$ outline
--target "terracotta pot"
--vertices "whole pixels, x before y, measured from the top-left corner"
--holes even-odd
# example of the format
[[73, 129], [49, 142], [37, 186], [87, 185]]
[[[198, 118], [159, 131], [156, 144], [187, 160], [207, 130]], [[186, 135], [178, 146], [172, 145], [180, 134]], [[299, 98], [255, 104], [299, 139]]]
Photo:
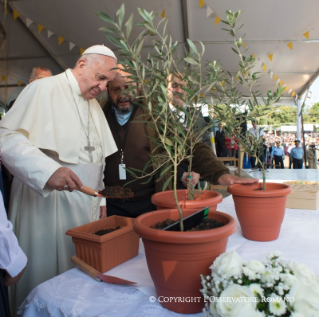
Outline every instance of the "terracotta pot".
[[250, 240], [259, 241], [269, 241], [276, 240], [279, 235], [282, 222], [284, 217], [287, 195], [291, 193], [292, 189], [289, 185], [277, 183], [266, 183], [266, 191], [260, 190], [262, 187], [262, 183], [256, 183], [258, 184], [246, 185], [237, 184], [229, 186], [227, 190], [233, 195], [236, 212], [242, 231], [244, 237]]
[[[153, 225], [168, 218], [175, 220], [179, 219], [179, 214], [177, 209], [165, 209], [144, 214], [138, 217], [134, 222], [134, 229], [143, 239], [148, 267], [155, 286], [158, 299], [162, 306], [177, 313], [185, 313], [189, 314], [194, 313], [201, 312], [204, 306], [203, 298], [200, 292], [201, 284], [200, 274], [206, 275], [210, 273], [209, 266], [212, 264], [216, 257], [226, 251], [226, 245], [228, 241], [228, 237], [235, 232], [237, 226], [235, 220], [230, 215], [215, 211], [209, 211], [208, 218], [212, 218], [225, 223], [225, 226], [216, 229], [201, 231], [183, 232], [163, 231], [150, 228]], [[198, 210], [196, 209], [183, 209], [184, 218], [185, 217]], [[173, 300], [169, 301], [167, 297], [174, 297], [175, 301]], [[178, 298], [182, 299], [178, 303]]]
[[[192, 208], [197, 208], [197, 210], [209, 206], [209, 211], [215, 211], [217, 208], [217, 204], [222, 201], [222, 196], [220, 193], [208, 190], [205, 190], [200, 197], [195, 200], [187, 200], [187, 190], [177, 190], [177, 195], [180, 207], [185, 209]], [[176, 208], [176, 205], [174, 197], [174, 193], [173, 189], [168, 191], [161, 192], [155, 193], [152, 197], [152, 203], [157, 206], [158, 209], [172, 208]]]
[[[66, 232], [66, 235], [72, 236], [72, 240], [75, 244], [77, 256], [85, 262], [101, 272], [105, 272], [122, 263], [136, 256], [137, 256], [139, 247], [139, 237], [133, 230], [133, 223], [134, 219], [125, 217], [116, 216], [112, 216], [99, 220], [71, 229]], [[119, 226], [122, 228], [102, 236], [98, 236], [93, 234], [95, 232], [102, 229], [115, 228]]]

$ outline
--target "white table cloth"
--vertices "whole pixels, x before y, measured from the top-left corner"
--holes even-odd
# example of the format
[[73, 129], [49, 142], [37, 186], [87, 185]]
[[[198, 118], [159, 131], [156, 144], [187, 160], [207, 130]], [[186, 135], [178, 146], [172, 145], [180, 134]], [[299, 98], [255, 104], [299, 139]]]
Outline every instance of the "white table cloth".
[[[29, 295], [21, 307], [20, 313], [25, 317], [45, 317], [49, 316], [60, 317], [73, 317], [78, 316], [89, 317], [93, 316], [108, 317], [151, 317], [156, 316], [165, 317], [182, 316], [164, 309], [157, 301], [151, 303], [150, 296], [156, 296], [155, 290], [147, 268], [142, 242], [139, 255], [127, 262], [107, 272], [107, 274], [138, 282], [137, 286], [120, 286], [97, 282], [78, 269], [72, 269], [36, 287]], [[283, 253], [285, 259], [305, 263], [319, 275], [319, 210], [313, 211], [309, 210], [287, 209], [279, 237], [276, 241], [266, 242], [258, 242], [247, 240], [242, 236], [239, 223], [236, 233], [230, 237], [227, 247], [227, 251], [236, 250], [240, 256], [246, 259], [253, 259], [264, 260], [268, 253], [278, 250]], [[219, 204], [217, 210], [228, 213], [234, 217], [238, 223], [231, 195]], [[191, 316], [202, 317], [203, 313], [183, 316]]]

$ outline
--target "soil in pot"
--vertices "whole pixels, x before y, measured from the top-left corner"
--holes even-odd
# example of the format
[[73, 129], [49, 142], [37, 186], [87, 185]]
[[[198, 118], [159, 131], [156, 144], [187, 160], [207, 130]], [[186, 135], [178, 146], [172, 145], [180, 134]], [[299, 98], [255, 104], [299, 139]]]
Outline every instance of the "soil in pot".
[[102, 229], [97, 231], [93, 233], [95, 235], [102, 236], [109, 233], [113, 232], [119, 229], [121, 229], [121, 227], [119, 226], [115, 227], [117, 228], [112, 228]]
[[[201, 223], [200, 223], [195, 227], [194, 227], [189, 230], [185, 230], [188, 231], [197, 231], [208, 230], [218, 228], [224, 226], [224, 222], [220, 222], [215, 219], [205, 218], [207, 219], [203, 219]], [[175, 221], [169, 218], [168, 219], [162, 222], [158, 222], [156, 225], [152, 226], [151, 227], [151, 228], [161, 230], [166, 227], [172, 224], [178, 220], [175, 220]]]
[[134, 194], [130, 188], [124, 188], [120, 186], [109, 186], [111, 187], [106, 187], [102, 190], [98, 192], [103, 196], [110, 198], [119, 199], [127, 199], [134, 198]]

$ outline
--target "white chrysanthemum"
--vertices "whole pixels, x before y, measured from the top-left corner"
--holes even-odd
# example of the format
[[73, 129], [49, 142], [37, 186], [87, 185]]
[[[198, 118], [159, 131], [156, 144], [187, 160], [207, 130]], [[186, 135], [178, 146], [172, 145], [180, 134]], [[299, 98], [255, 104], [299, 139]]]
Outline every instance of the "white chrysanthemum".
[[271, 296], [271, 300], [269, 303], [269, 310], [272, 314], [276, 316], [280, 316], [284, 314], [286, 312], [287, 308], [287, 307], [286, 303], [282, 300], [281, 296], [280, 296], [273, 294]]
[[256, 260], [249, 260], [247, 266], [249, 269], [257, 273], [261, 273], [260, 274], [264, 273], [265, 269], [265, 265], [261, 262]]
[[275, 257], [281, 257], [283, 255], [282, 252], [278, 251], [274, 251], [274, 252], [268, 254], [267, 257], [269, 259], [271, 259]]
[[261, 275], [261, 281], [264, 283], [274, 283], [275, 279], [275, 275], [273, 271], [273, 270], [266, 268], [264, 273], [262, 274]]
[[256, 298], [258, 294], [261, 296], [265, 295], [264, 294], [264, 289], [259, 285], [261, 284], [254, 283], [249, 285], [249, 288], [253, 293]]

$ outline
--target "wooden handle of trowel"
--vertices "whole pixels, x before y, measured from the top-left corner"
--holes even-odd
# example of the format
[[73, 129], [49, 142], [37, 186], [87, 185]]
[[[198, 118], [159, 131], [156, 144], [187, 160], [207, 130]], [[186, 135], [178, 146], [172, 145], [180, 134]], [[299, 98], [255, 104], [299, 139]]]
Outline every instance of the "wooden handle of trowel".
[[95, 197], [100, 196], [98, 192], [95, 190], [86, 186], [83, 186], [80, 190], [80, 188], [76, 186], [75, 189], [88, 195], [93, 196]]
[[71, 258], [71, 262], [73, 263], [79, 268], [87, 274], [94, 279], [99, 281], [98, 276], [99, 272], [91, 266], [86, 263], [82, 260], [76, 256], [72, 256]]

